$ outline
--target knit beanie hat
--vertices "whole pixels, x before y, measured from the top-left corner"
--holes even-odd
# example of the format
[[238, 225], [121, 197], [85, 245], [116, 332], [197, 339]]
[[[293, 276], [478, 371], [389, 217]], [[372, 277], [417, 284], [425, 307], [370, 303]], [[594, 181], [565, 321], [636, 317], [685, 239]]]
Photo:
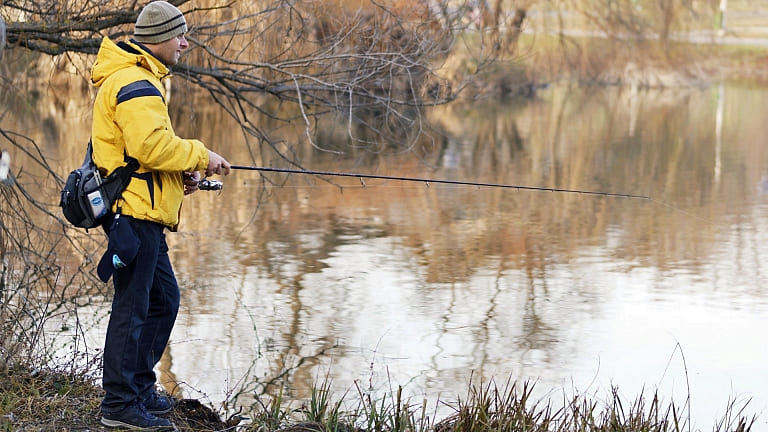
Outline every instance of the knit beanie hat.
[[160, 43], [187, 32], [186, 20], [180, 10], [173, 5], [165, 1], [153, 1], [145, 6], [140, 13], [135, 24], [134, 34], [134, 38], [137, 42], [146, 43]]

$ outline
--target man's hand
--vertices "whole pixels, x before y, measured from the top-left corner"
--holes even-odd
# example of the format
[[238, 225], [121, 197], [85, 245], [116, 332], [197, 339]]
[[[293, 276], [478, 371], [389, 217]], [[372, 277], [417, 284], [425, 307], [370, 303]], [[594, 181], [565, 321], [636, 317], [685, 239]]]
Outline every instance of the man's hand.
[[201, 179], [201, 174], [198, 170], [194, 172], [183, 172], [184, 190], [184, 195], [188, 195], [198, 190], [198, 186]]
[[216, 153], [209, 150], [209, 163], [206, 169], [205, 173], [206, 177], [217, 174], [229, 175], [231, 168], [231, 164], [222, 157]]

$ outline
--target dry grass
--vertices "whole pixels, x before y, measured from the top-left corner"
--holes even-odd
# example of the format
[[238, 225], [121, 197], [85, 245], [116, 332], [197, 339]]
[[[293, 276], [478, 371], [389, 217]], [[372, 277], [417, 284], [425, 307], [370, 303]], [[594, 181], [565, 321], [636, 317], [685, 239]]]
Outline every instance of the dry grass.
[[[349, 401], [347, 395], [334, 400], [328, 381], [313, 388], [312, 397], [298, 409], [286, 409], [280, 397], [267, 404], [258, 403], [236, 415], [223, 420], [223, 415], [195, 400], [183, 400], [171, 416], [179, 431], [218, 431], [223, 430], [300, 432], [487, 432], [547, 431], [568, 432], [596, 431], [633, 432], [645, 431], [664, 432], [692, 431], [684, 407], [661, 403], [660, 395], [654, 394], [649, 398], [641, 395], [631, 402], [623, 401], [616, 388], [604, 403], [595, 398], [575, 396], [556, 408], [551, 401], [534, 399], [532, 384], [508, 381], [502, 388], [492, 381], [484, 384], [470, 383], [465, 400], [437, 403], [448, 407], [455, 412], [440, 420], [430, 417], [425, 400], [415, 404], [403, 398], [401, 387], [378, 398], [360, 392], [355, 401]], [[80, 374], [58, 370], [37, 371], [22, 366], [0, 369], [0, 431], [106, 430], [99, 423], [99, 407], [102, 391], [90, 378]], [[715, 432], [749, 432], [757, 419], [745, 414], [744, 408], [730, 404], [720, 422], [712, 427]], [[355, 408], [344, 410], [350, 402]], [[240, 422], [245, 417], [250, 418], [249, 422]]]

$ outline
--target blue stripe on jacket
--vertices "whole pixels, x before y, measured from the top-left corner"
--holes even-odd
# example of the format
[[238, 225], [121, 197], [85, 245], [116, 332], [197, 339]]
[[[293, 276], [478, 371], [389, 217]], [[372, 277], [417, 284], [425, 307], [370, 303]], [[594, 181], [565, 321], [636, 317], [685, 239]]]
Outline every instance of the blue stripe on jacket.
[[117, 96], [117, 103], [119, 104], [138, 97], [151, 96], [157, 96], [163, 98], [162, 93], [152, 84], [147, 80], [142, 80], [140, 81], [136, 81], [121, 88]]

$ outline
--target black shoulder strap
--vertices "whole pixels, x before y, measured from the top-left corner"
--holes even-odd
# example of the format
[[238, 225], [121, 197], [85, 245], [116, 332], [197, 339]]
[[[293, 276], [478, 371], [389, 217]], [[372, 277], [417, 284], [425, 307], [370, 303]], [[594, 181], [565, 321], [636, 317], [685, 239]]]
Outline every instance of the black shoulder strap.
[[86, 152], [83, 163], [80, 167], [85, 167], [93, 163], [92, 151], [92, 141], [93, 140], [89, 139]]
[[134, 158], [126, 155], [125, 154], [124, 159], [127, 163], [125, 167], [126, 168], [132, 173], [138, 169], [140, 165], [137, 159]]
[[106, 178], [104, 180], [101, 187], [103, 191], [107, 196], [111, 202], [120, 197], [123, 191], [130, 182], [132, 174], [138, 169], [140, 165], [137, 159], [130, 157], [125, 154], [124, 159], [127, 163], [126, 165], [118, 167]]

